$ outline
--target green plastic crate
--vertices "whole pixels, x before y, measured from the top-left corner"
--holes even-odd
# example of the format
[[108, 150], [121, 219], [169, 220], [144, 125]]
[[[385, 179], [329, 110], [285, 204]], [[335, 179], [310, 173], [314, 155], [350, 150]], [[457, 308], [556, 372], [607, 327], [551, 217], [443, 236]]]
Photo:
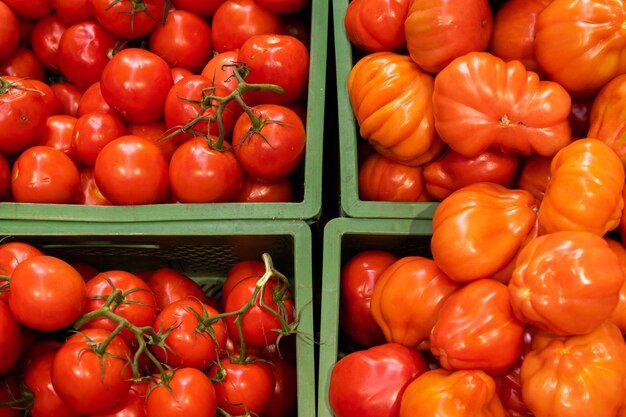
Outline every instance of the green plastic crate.
[[293, 281], [296, 311], [300, 314], [299, 334], [296, 341], [297, 395], [297, 415], [301, 417], [315, 417], [315, 373], [313, 331], [311, 235], [310, 227], [303, 221], [289, 220], [271, 222], [250, 220], [244, 221], [166, 222], [126, 224], [118, 223], [46, 222], [24, 221], [0, 222], [0, 238], [3, 242], [12, 241], [22, 241], [34, 244], [47, 254], [61, 257], [70, 261], [80, 260], [88, 262], [101, 270], [120, 269], [135, 271], [165, 267], [173, 268], [184, 273], [204, 285], [210, 285], [225, 279], [227, 271], [239, 260], [260, 259], [263, 252], [271, 254], [275, 267]]
[[367, 201], [359, 199], [358, 184], [358, 165], [357, 148], [358, 142], [363, 140], [358, 133], [358, 124], [354, 116], [347, 91], [347, 82], [349, 73], [355, 63], [351, 44], [346, 34], [344, 20], [349, 0], [333, 0], [333, 20], [335, 55], [336, 63], [337, 97], [339, 132], [339, 147], [341, 211], [344, 216], [360, 218], [406, 218], [431, 219], [437, 204], [433, 202], [383, 202]]
[[430, 240], [432, 232], [431, 222], [426, 220], [390, 219], [368, 219], [338, 218], [332, 220], [325, 226], [323, 241], [323, 258], [320, 342], [318, 374], [319, 378], [318, 393], [318, 417], [329, 417], [333, 415], [328, 403], [328, 390], [331, 371], [340, 354], [348, 353], [355, 349], [355, 345], [341, 334], [339, 326], [340, 284], [340, 274], [342, 266], [355, 255], [366, 250], [387, 250], [399, 257], [414, 255], [430, 257]]
[[105, 222], [123, 222], [185, 220], [253, 219], [299, 219], [313, 221], [319, 217], [321, 211], [322, 191], [322, 167], [325, 93], [329, 4], [324, 0], [312, 0], [311, 6], [310, 37], [310, 64], [306, 119], [307, 133], [304, 162], [294, 176], [294, 195], [298, 201], [286, 203], [218, 203], [196, 204], [166, 204], [131, 206], [98, 207], [61, 204], [32, 204], [5, 202], [0, 203], [0, 220], [20, 219], [27, 220], [80, 221]]

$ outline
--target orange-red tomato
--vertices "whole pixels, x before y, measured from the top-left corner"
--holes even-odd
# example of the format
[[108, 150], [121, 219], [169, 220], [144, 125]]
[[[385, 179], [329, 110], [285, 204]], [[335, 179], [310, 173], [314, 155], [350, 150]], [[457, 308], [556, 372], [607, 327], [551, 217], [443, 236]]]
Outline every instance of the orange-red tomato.
[[473, 52], [457, 58], [438, 74], [435, 79], [432, 101], [436, 129], [442, 140], [459, 153], [473, 158], [491, 147], [528, 156], [534, 153], [551, 156], [571, 141], [569, 119], [572, 100], [563, 87], [553, 81], [542, 81], [535, 72], [529, 71], [518, 61], [505, 61], [487, 52]]
[[626, 104], [626, 74], [617, 76], [607, 83], [598, 93], [592, 103], [589, 118], [589, 128], [587, 136], [601, 140], [611, 147], [618, 155], [626, 167], [626, 145], [624, 139], [626, 132], [626, 114], [623, 109]]
[[[611, 314], [610, 321], [619, 327], [620, 331], [624, 334], [626, 334], [626, 278], [621, 288], [619, 294], [619, 300], [616, 307]], [[626, 248], [618, 241], [605, 237], [606, 241], [613, 252], [617, 255], [621, 269], [626, 277]]]
[[618, 303], [620, 290], [625, 278], [617, 256], [603, 238], [592, 233], [583, 231], [562, 231], [539, 236], [534, 239], [520, 251], [509, 285], [512, 306], [518, 318], [541, 329], [557, 335], [570, 335], [589, 333], [610, 317]]
[[626, 378], [626, 346], [621, 333], [615, 325], [607, 322], [601, 325], [588, 334], [561, 339], [556, 338], [548, 342], [544, 347], [531, 351], [525, 358], [521, 368], [522, 395], [525, 403], [535, 416], [586, 417], [614, 417], [624, 401], [624, 389]]
[[524, 163], [518, 180], [517, 187], [525, 190], [531, 193], [538, 201], [542, 200], [551, 177], [551, 171], [550, 169], [552, 157], [546, 157], [538, 154], [534, 154], [527, 159]]
[[[537, 202], [529, 192], [522, 190], [511, 190], [497, 184], [487, 183], [476, 183], [459, 189], [441, 202], [437, 207], [433, 215], [431, 249], [434, 261], [452, 280], [464, 282], [491, 277], [508, 267], [515, 259], [520, 248], [534, 235], [537, 223], [536, 208]], [[502, 281], [509, 281], [506, 276]]]
[[551, 178], [538, 212], [539, 228], [540, 233], [548, 233], [565, 230], [587, 231], [602, 236], [607, 232], [616, 228], [619, 224], [624, 204], [622, 194], [625, 178], [624, 166], [617, 155], [608, 145], [596, 139], [581, 139], [575, 141], [557, 153], [551, 163]]
[[477, 417], [505, 417], [504, 409], [496, 393], [496, 384], [492, 377], [480, 370], [472, 370], [450, 371], [443, 369], [436, 369], [424, 373], [407, 386], [402, 397], [399, 417], [432, 416]]
[[377, 52], [366, 56], [355, 64], [348, 76], [348, 92], [353, 110], [360, 127], [360, 135], [371, 143], [379, 153], [393, 160], [410, 165], [420, 165], [433, 159], [442, 151], [443, 145], [435, 131], [432, 110], [433, 77], [418, 66], [407, 56], [389, 52]]
[[356, 47], [369, 52], [388, 51], [397, 51], [405, 48], [406, 44], [404, 25], [407, 16], [410, 0], [352, 0], [346, 10], [344, 22], [347, 36]]

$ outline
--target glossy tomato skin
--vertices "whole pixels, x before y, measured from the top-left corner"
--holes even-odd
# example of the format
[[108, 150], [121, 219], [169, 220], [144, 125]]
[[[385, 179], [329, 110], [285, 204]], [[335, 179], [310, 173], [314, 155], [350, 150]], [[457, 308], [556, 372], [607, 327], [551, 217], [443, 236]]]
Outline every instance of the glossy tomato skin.
[[437, 159], [426, 164], [423, 173], [426, 183], [426, 189], [429, 195], [440, 202], [453, 192], [467, 185], [478, 182], [488, 182], [500, 184], [510, 188], [514, 181], [519, 159], [517, 154], [504, 152], [493, 149], [489, 149], [474, 158], [465, 157], [449, 148], [447, 148]]
[[121, 115], [108, 104], [103, 98], [100, 86], [100, 82], [98, 81], [89, 86], [84, 92], [80, 98], [78, 105], [77, 112], [78, 117], [82, 116], [88, 113], [97, 112], [106, 113], [121, 118]]
[[102, 148], [110, 142], [126, 134], [126, 128], [123, 122], [117, 117], [107, 113], [97, 112], [93, 112], [79, 116], [74, 127], [72, 144], [74, 151], [78, 157], [85, 165], [94, 166], [97, 157]]
[[58, 53], [59, 68], [64, 76], [74, 84], [84, 89], [99, 80], [106, 65], [109, 61], [109, 55], [116, 44], [117, 38], [109, 32], [97, 21], [82, 21], [71, 26], [64, 31], [60, 39]]
[[552, 158], [543, 156], [536, 153], [524, 161], [517, 183], [517, 188], [523, 189], [530, 192], [538, 201], [542, 200], [544, 196], [551, 177], [551, 164]]
[[[610, 320], [613, 324], [617, 325], [622, 333], [626, 335], [626, 279], [620, 290], [618, 305], [612, 312]], [[626, 249], [620, 242], [607, 237], [605, 238], [611, 249], [618, 257], [620, 266], [626, 277]]]
[[520, 374], [521, 374], [521, 361], [520, 361], [504, 373], [496, 378], [497, 393], [506, 412], [509, 417], [534, 417], [524, 402], [522, 398]]
[[32, 19], [38, 19], [42, 18], [46, 16], [52, 12], [52, 4], [51, 0], [36, 0], [29, 2], [24, 3], [18, 0], [5, 0], [4, 2], [19, 16], [23, 18]]
[[65, 21], [69, 24], [73, 24], [89, 20], [95, 20], [95, 18], [89, 4], [90, 0], [52, 0], [52, 4], [56, 13]]
[[177, 147], [177, 145], [174, 140], [168, 139], [164, 139], [167, 135], [167, 128], [164, 121], [160, 120], [159, 121], [143, 124], [131, 124], [127, 126], [127, 132], [134, 135], [141, 136], [153, 142], [162, 150], [168, 161], [169, 161]]
[[596, 138], [604, 142], [612, 148], [618, 155], [626, 167], [626, 149], [621, 138], [625, 132], [623, 127], [624, 115], [618, 110], [626, 101], [626, 74], [622, 74], [617, 76], [609, 81], [598, 93], [592, 103], [589, 118], [589, 129], [587, 135], [590, 138]]
[[19, 26], [19, 22], [17, 17], [11, 8], [4, 2], [0, 2], [0, 60], [1, 60], [9, 56], [14, 52], [18, 45], [20, 37]]
[[176, 66], [186, 68], [194, 72], [200, 71], [209, 60], [212, 52], [211, 37], [211, 29], [208, 23], [202, 18], [194, 13], [183, 10], [169, 11], [164, 25], [157, 25], [150, 34], [149, 43], [150, 50], [160, 56], [172, 67]]
[[174, 370], [168, 387], [159, 383], [158, 379], [150, 383], [148, 396], [145, 401], [145, 409], [146, 417], [203, 417], [215, 415], [217, 406], [215, 390], [209, 377], [201, 371], [194, 368], [185, 367]]
[[211, 325], [213, 336], [208, 329], [202, 329], [199, 319], [205, 316], [209, 317], [218, 314], [217, 310], [191, 297], [174, 302], [163, 308], [154, 321], [153, 326], [155, 330], [172, 328], [164, 342], [168, 349], [157, 346], [151, 346], [151, 349], [157, 358], [172, 367], [190, 367], [202, 370], [209, 368], [216, 359], [220, 350], [225, 346], [227, 336], [225, 323], [221, 319]]
[[387, 268], [399, 259], [391, 252], [379, 250], [369, 250], [360, 252], [349, 259], [342, 268], [340, 278], [340, 311], [339, 322], [342, 330], [352, 339], [361, 345], [369, 347], [385, 343], [385, 337], [380, 327], [375, 321], [370, 309], [372, 295], [376, 283]]
[[399, 416], [400, 403], [406, 388], [414, 379], [428, 370], [427, 363], [420, 353], [399, 344], [387, 343], [364, 350], [350, 353], [336, 363], [331, 372], [328, 395], [329, 404], [335, 416], [340, 417], [360, 416], [364, 417]]
[[80, 181], [81, 181], [75, 202], [81, 205], [98, 205], [109, 206], [113, 204], [102, 194], [95, 181], [93, 167], [85, 167], [80, 172]]
[[3, 375], [12, 368], [20, 355], [22, 346], [22, 338], [19, 323], [15, 318], [8, 304], [0, 300], [0, 376]]
[[272, 92], [259, 91], [251, 92], [250, 96], [256, 103], [271, 103], [285, 105], [289, 104], [303, 96], [308, 85], [309, 65], [309, 53], [305, 45], [294, 37], [288, 35], [260, 34], [248, 38], [239, 48], [238, 61], [244, 63], [250, 70], [250, 74], [245, 78], [246, 83], [259, 84], [271, 84], [278, 85], [284, 89], [283, 93], [278, 95]]
[[358, 185], [359, 191], [359, 199], [366, 201], [389, 201], [420, 202], [432, 200], [426, 192], [426, 186], [423, 167], [419, 166], [410, 166], [392, 160], [377, 153], [371, 153], [359, 167]]
[[89, 4], [92, 12], [96, 19], [111, 33], [123, 39], [135, 39], [143, 37], [149, 33], [160, 24], [166, 11], [166, 0], [143, 0], [140, 5], [135, 5], [132, 1], [126, 0], [119, 1], [112, 3], [108, 0], [89, 0]]
[[404, 49], [406, 45], [404, 22], [407, 16], [410, 1], [406, 0], [356, 0], [349, 3], [345, 16], [344, 23], [347, 35], [352, 44], [362, 50], [371, 52], [394, 51]]
[[31, 48], [41, 62], [47, 69], [56, 73], [61, 72], [58, 63], [58, 50], [60, 39], [63, 33], [70, 25], [66, 22], [57, 14], [53, 13], [36, 22], [31, 33]]
[[273, 357], [267, 359], [274, 375], [275, 383], [273, 394], [270, 402], [263, 413], [263, 417], [286, 417], [290, 415], [295, 408], [297, 403], [297, 375], [296, 366], [286, 359], [279, 357]]
[[225, 0], [171, 0], [176, 9], [182, 10], [186, 10], [196, 14], [204, 18], [212, 17], [217, 9]]
[[210, 148], [206, 139], [198, 137], [189, 140], [178, 147], [172, 156], [169, 167], [169, 179], [173, 196], [179, 201], [185, 203], [196, 203], [225, 202], [233, 200], [241, 188], [243, 179], [243, 171], [232, 150], [228, 149], [221, 151]]
[[240, 261], [231, 267], [228, 272], [222, 287], [222, 298], [224, 302], [227, 300], [232, 290], [238, 283], [247, 278], [252, 276], [261, 277], [265, 272], [265, 266], [263, 262], [252, 260], [247, 260], [245, 261]]
[[108, 143], [99, 153], [94, 166], [94, 172], [96, 183], [105, 197], [115, 205], [129, 205], [161, 203], [165, 201], [169, 193], [168, 170], [168, 161], [157, 145], [147, 139], [134, 135], [124, 135]]
[[293, 173], [303, 159], [306, 141], [306, 134], [304, 126], [300, 118], [294, 111], [282, 106], [270, 104], [262, 104], [252, 108], [253, 113], [263, 121], [259, 131], [245, 137], [252, 127], [252, 123], [247, 114], [242, 114], [238, 119], [233, 130], [232, 145], [236, 156], [243, 169], [249, 176], [266, 181], [273, 181], [287, 177]]
[[289, 202], [293, 201], [293, 187], [290, 178], [269, 182], [263, 181], [244, 175], [241, 188], [239, 192], [232, 201], [239, 202]]
[[[30, 257], [44, 254], [37, 248], [30, 244], [22, 242], [7, 242], [0, 245], [0, 274], [7, 277], [10, 277], [17, 265]], [[4, 301], [8, 301], [9, 295], [9, 281], [4, 281], [0, 286], [0, 300]]]
[[496, 385], [492, 377], [480, 370], [449, 371], [444, 369], [437, 369], [426, 372], [413, 381], [405, 390], [401, 403], [399, 417], [406, 417], [428, 415], [487, 417], [505, 417], [505, 412], [496, 392]]
[[11, 55], [0, 62], [0, 74], [14, 76], [20, 78], [25, 78], [43, 81], [45, 80], [45, 68], [35, 53], [29, 48], [18, 46], [15, 51]]
[[11, 180], [11, 188], [13, 197], [17, 202], [34, 203], [72, 203], [77, 193], [80, 182], [80, 176], [75, 164], [66, 154], [59, 150], [46, 146], [34, 146], [21, 153], [13, 165]]
[[35, 144], [45, 130], [47, 114], [44, 110], [45, 106], [44, 100], [38, 92], [24, 90], [30, 86], [14, 77], [5, 76], [0, 93], [0, 152], [6, 156], [20, 152]]
[[62, 113], [61, 104], [59, 99], [54, 92], [50, 85], [40, 80], [34, 79], [29, 79], [28, 82], [30, 83], [31, 87], [38, 91], [41, 95], [44, 102], [44, 113], [50, 116], [60, 114]]
[[121, 337], [115, 336], [107, 346], [103, 355], [98, 355], [93, 351], [92, 343], [103, 343], [110, 335], [109, 331], [102, 329], [87, 329], [69, 337], [56, 353], [51, 372], [52, 383], [59, 397], [73, 410], [82, 414], [93, 414], [105, 411], [126, 396], [131, 385], [132, 370], [128, 362], [130, 355], [130, 349]]
[[29, 257], [17, 265], [11, 276], [9, 305], [16, 318], [22, 323], [33, 328], [46, 331], [57, 330], [69, 326], [79, 317], [85, 296], [85, 284], [79, 273], [65, 261], [51, 256], [42, 255]]
[[59, 150], [67, 155], [74, 163], [78, 168], [82, 168], [82, 163], [76, 155], [72, 147], [73, 132], [76, 121], [76, 117], [68, 115], [50, 115], [47, 120], [47, 125], [44, 133], [37, 144], [39, 145], [48, 146]]
[[267, 9], [253, 0], [227, 0], [216, 9], [212, 22], [212, 44], [214, 49], [219, 52], [224, 52], [239, 49], [245, 41], [247, 39], [254, 35], [261, 34], [284, 34], [285, 31], [284, 26], [279, 15]]
[[150, 273], [145, 281], [154, 293], [156, 298], [158, 310], [161, 310], [171, 303], [188, 298], [194, 298], [203, 303], [206, 303], [206, 296], [199, 284], [194, 281], [190, 278], [175, 270], [170, 268], [160, 268]]
[[100, 81], [100, 86], [103, 97], [109, 105], [118, 111], [129, 123], [148, 123], [160, 119], [163, 115], [163, 109], [166, 97], [173, 84], [173, 80], [169, 64], [155, 53], [137, 48], [128, 48], [116, 53], [103, 69]]
[[144, 405], [149, 383], [147, 380], [140, 380], [132, 384], [126, 396], [119, 401], [111, 408], [101, 413], [91, 415], [88, 417], [145, 417]]
[[201, 71], [201, 75], [211, 81], [212, 84], [225, 86], [228, 91], [232, 91], [237, 88], [238, 82], [234, 75], [234, 65], [236, 64], [238, 57], [238, 50], [231, 50], [216, 54], [208, 61]]
[[586, 231], [561, 231], [538, 236], [520, 251], [509, 285], [512, 306], [517, 317], [523, 321], [556, 335], [563, 336], [588, 333], [592, 331], [610, 317], [618, 303], [620, 290], [624, 282], [624, 275], [617, 256], [602, 237]]
[[65, 82], [61, 82], [50, 85], [50, 87], [60, 103], [60, 114], [69, 115], [77, 117], [78, 115], [78, 107], [84, 92], [83, 89], [71, 83]]

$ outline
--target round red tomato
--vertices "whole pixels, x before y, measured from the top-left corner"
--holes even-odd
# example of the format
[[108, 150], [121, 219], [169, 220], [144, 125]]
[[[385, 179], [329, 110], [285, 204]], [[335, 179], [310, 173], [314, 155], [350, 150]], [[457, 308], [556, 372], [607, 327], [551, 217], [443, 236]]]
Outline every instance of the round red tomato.
[[[86, 283], [86, 290], [87, 298], [83, 306], [83, 315], [101, 308], [105, 303], [106, 299], [116, 290], [122, 291], [121, 298], [110, 305], [110, 311], [127, 320], [133, 325], [139, 327], [152, 326], [157, 314], [155, 297], [146, 282], [132, 273], [120, 270], [111, 270], [97, 274]], [[85, 323], [80, 329], [100, 328], [110, 331], [114, 331], [118, 324], [107, 318], [101, 317]], [[136, 342], [135, 334], [126, 328], [120, 335], [130, 347]]]
[[209, 369], [208, 374], [214, 381], [214, 386], [216, 394], [217, 406], [234, 416], [249, 413], [253, 415], [263, 415], [264, 411], [268, 406], [273, 396], [275, 384], [275, 377], [269, 365], [259, 360], [242, 363], [235, 363], [229, 356], [220, 360], [219, 365], [214, 365]]
[[119, 0], [115, 1], [107, 0], [89, 0], [89, 4], [92, 12], [97, 20], [111, 33], [123, 39], [135, 39], [140, 38], [146, 35], [160, 24], [166, 12], [166, 0], [143, 0], [139, 2], [132, 0]]
[[56, 73], [60, 72], [58, 61], [58, 52], [59, 44], [62, 34], [70, 25], [66, 22], [57, 14], [53, 13], [36, 22], [31, 33], [30, 41], [32, 49], [40, 61], [47, 69]]
[[[262, 104], [251, 108], [252, 112], [258, 119], [253, 123], [247, 114], [242, 114], [238, 119], [233, 130], [232, 139], [232, 145], [236, 156], [244, 171], [251, 177], [267, 181], [273, 181], [287, 177], [292, 174], [304, 157], [306, 134], [304, 126], [298, 115], [288, 108], [272, 104]], [[255, 132], [250, 134], [251, 128]]]
[[[0, 244], [0, 275], [6, 277], [10, 277], [17, 265], [23, 261], [33, 256], [44, 254], [34, 246], [27, 243], [19, 242], [8, 242], [6, 243]], [[0, 300], [8, 301], [9, 295], [9, 281], [0, 281]]]
[[245, 81], [252, 84], [271, 84], [278, 85], [284, 89], [284, 93], [278, 94], [273, 92], [259, 91], [251, 92], [250, 95], [256, 103], [272, 103], [284, 105], [289, 104], [303, 96], [308, 85], [309, 65], [309, 54], [305, 45], [297, 39], [289, 35], [261, 34], [248, 38], [241, 46], [238, 56], [238, 61], [244, 63], [249, 68], [250, 72]]
[[206, 296], [199, 284], [190, 278], [175, 270], [170, 268], [160, 268], [149, 274], [145, 281], [151, 289], [155, 295], [157, 303], [157, 308], [161, 310], [173, 302], [191, 297], [203, 303], [206, 303]]
[[217, 359], [220, 350], [226, 345], [226, 327], [221, 319], [209, 326], [202, 323], [201, 318], [209, 318], [218, 314], [218, 311], [208, 305], [191, 298], [187, 298], [168, 305], [160, 312], [154, 322], [153, 327], [156, 331], [160, 329], [171, 329], [164, 341], [167, 349], [154, 345], [150, 348], [157, 358], [172, 367], [193, 367], [201, 370], [206, 369]]
[[245, 175], [243, 179], [242, 187], [233, 201], [240, 202], [289, 202], [293, 201], [293, 195], [292, 184], [290, 178], [286, 178], [270, 182], [259, 180]]
[[44, 111], [48, 116], [61, 114], [61, 103], [49, 84], [39, 80], [33, 79], [23, 80], [28, 82], [33, 89], [38, 91], [42, 98], [44, 102]]
[[169, 180], [173, 195], [179, 202], [188, 203], [203, 203], [232, 201], [239, 191], [242, 184], [243, 172], [233, 152], [228, 149], [222, 151], [211, 149], [206, 138], [195, 138], [188, 141], [179, 146], [172, 156], [169, 168]]
[[392, 201], [417, 202], [430, 201], [431, 199], [426, 191], [426, 185], [424, 177], [424, 170], [422, 166], [411, 166], [397, 162], [378, 153], [374, 152], [367, 157], [359, 167], [358, 183], [359, 199], [366, 201]]
[[171, 69], [172, 76], [174, 84], [181, 80], [182, 79], [190, 75], [193, 75], [194, 73], [186, 68], [173, 66]]
[[230, 92], [236, 89], [238, 85], [238, 81], [234, 75], [234, 70], [238, 57], [238, 50], [232, 50], [219, 53], [213, 56], [206, 64], [202, 70], [201, 75], [210, 81], [214, 85], [219, 85], [223, 86]]
[[217, 9], [225, 0], [171, 0], [175, 8], [181, 10], [186, 10], [194, 13], [204, 18], [212, 17]]
[[129, 134], [140, 136], [145, 138], [153, 142], [162, 150], [168, 161], [170, 160], [177, 147], [177, 145], [174, 140], [163, 139], [167, 134], [167, 128], [164, 121], [161, 120], [144, 124], [131, 124], [126, 127]]
[[100, 86], [100, 81], [94, 83], [85, 90], [78, 103], [77, 114], [79, 117], [88, 113], [97, 112], [106, 113], [121, 118], [122, 116], [106, 102], [102, 96], [102, 92]]
[[115, 47], [118, 39], [96, 21], [84, 21], [74, 24], [65, 30], [59, 41], [58, 58], [59, 67], [63, 75], [70, 81], [84, 90], [92, 84], [99, 81], [105, 67], [109, 61], [110, 55]]
[[[241, 316], [240, 323], [245, 344], [256, 347], [263, 347], [276, 343], [284, 324], [292, 324], [294, 319], [294, 302], [291, 293], [284, 283], [271, 279], [254, 295], [260, 276], [251, 276], [241, 281], [233, 287], [225, 302], [224, 309], [226, 313], [232, 313], [238, 311], [249, 303], [253, 303]], [[226, 323], [230, 337], [236, 342], [241, 342], [239, 328], [236, 322], [238, 315], [232, 315], [225, 318]], [[267, 307], [262, 306], [261, 299]]]
[[113, 204], [104, 196], [103, 196], [95, 181], [93, 167], [85, 167], [80, 173], [80, 184], [76, 199], [76, 204], [85, 205], [100, 205], [109, 206]]
[[17, 320], [30, 327], [40, 330], [48, 331], [61, 329], [70, 325], [79, 317], [85, 297], [85, 284], [80, 274], [68, 263], [55, 257], [43, 255], [29, 257], [17, 265], [11, 276], [10, 287], [9, 305]]
[[25, 2], [21, 0], [4, 0], [5, 3], [20, 17], [28, 19], [39, 19], [46, 16], [52, 12], [52, 4], [51, 0], [34, 0]]
[[45, 130], [47, 117], [44, 100], [38, 92], [27, 90], [31, 87], [27, 82], [21, 81], [14, 77], [7, 76], [0, 78], [0, 153], [7, 155], [15, 154], [24, 150], [36, 143]]
[[93, 414], [88, 417], [145, 417], [146, 415], [144, 409], [149, 383], [146, 379], [133, 382], [127, 394], [111, 408], [102, 413]]
[[12, 368], [20, 355], [22, 346], [20, 326], [18, 322], [15, 318], [9, 307], [5, 302], [0, 300], [0, 376], [3, 375]]
[[65, 204], [72, 203], [78, 191], [80, 183], [79, 171], [73, 161], [63, 151], [46, 146], [34, 146], [21, 153], [12, 167], [11, 186], [12, 195], [16, 202], [33, 203], [61, 203]]
[[254, 35], [261, 34], [283, 34], [285, 30], [283, 22], [278, 14], [267, 9], [253, 0], [227, 0], [216, 9], [212, 22], [212, 44], [214, 49], [219, 52], [225, 52], [239, 49], [245, 41], [245, 40]]
[[81, 162], [77, 157], [72, 146], [73, 130], [77, 120], [74, 116], [66, 115], [53, 115], [48, 117], [47, 121], [47, 125], [43, 135], [37, 144], [54, 148], [66, 154], [75, 164], [78, 167], [82, 166]]
[[278, 357], [266, 358], [274, 375], [275, 383], [273, 395], [269, 405], [262, 414], [265, 417], [286, 417], [291, 415], [295, 408], [297, 400], [297, 373], [295, 365], [285, 359]]
[[211, 381], [203, 372], [194, 368], [185, 367], [169, 371], [169, 382], [167, 386], [162, 383], [159, 377], [155, 378], [150, 384], [145, 402], [145, 409], [146, 417], [204, 417], [216, 415], [216, 397], [215, 390]]
[[112, 333], [103, 329], [86, 329], [69, 337], [57, 351], [51, 368], [51, 379], [55, 390], [61, 399], [73, 410], [81, 414], [94, 414], [106, 411], [125, 396], [131, 387], [132, 370], [128, 362], [131, 352], [129, 348], [122, 338], [118, 336], [113, 337], [102, 353], [97, 353], [98, 345], [108, 339]]
[[59, 114], [62, 114], [74, 116], [78, 116], [78, 106], [84, 92], [83, 89], [73, 84], [65, 82], [59, 82], [51, 85], [50, 87], [60, 103], [60, 109]]
[[346, 10], [344, 21], [347, 38], [359, 49], [370, 52], [403, 50], [406, 46], [404, 22], [407, 16], [410, 1], [406, 0], [355, 0], [350, 2]]
[[131, 205], [160, 203], [165, 201], [168, 196], [169, 187], [168, 176], [168, 161], [158, 146], [147, 139], [134, 135], [127, 135], [118, 138], [107, 144], [99, 153], [94, 166], [94, 174], [97, 186], [105, 197], [115, 205]]
[[94, 16], [91, 10], [89, 3], [90, 0], [52, 0], [52, 4], [56, 13], [65, 21], [69, 24], [75, 24], [83, 21], [94, 20]]
[[77, 157], [85, 164], [89, 166], [94, 166], [97, 156], [104, 146], [116, 139], [126, 134], [126, 128], [123, 122], [117, 117], [108, 113], [96, 112], [84, 114], [77, 119], [73, 132], [73, 149]]
[[11, 55], [17, 47], [20, 39], [20, 35], [19, 22], [17, 17], [10, 7], [0, 0], [0, 60], [1, 60]]
[[228, 299], [229, 295], [232, 290], [238, 283], [247, 278], [253, 276], [259, 277], [263, 275], [266, 269], [264, 263], [256, 260], [248, 260], [246, 261], [240, 261], [230, 268], [222, 287], [222, 298], [224, 302]]
[[169, 12], [164, 25], [157, 26], [150, 34], [149, 45], [150, 50], [160, 56], [171, 66], [184, 67], [196, 73], [203, 68], [211, 57], [212, 52], [211, 39], [211, 30], [209, 24], [201, 17], [191, 12], [183, 10], [175, 10]]

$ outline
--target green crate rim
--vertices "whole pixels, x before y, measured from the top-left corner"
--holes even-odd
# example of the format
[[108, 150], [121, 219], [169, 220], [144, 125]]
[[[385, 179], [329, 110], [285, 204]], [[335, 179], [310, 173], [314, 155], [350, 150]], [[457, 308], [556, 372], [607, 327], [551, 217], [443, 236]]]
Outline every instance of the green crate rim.
[[[197, 222], [191, 221], [150, 223], [152, 222], [126, 224], [120, 223], [57, 222], [35, 221], [0, 221], [0, 236], [9, 236], [18, 240], [20, 236], [29, 237], [48, 237], [52, 236], [93, 237], [100, 236], [115, 240], [115, 236], [178, 236], [227, 235], [253, 235], [257, 236], [284, 235], [292, 237], [294, 244], [294, 276], [298, 277], [294, 286], [296, 308], [300, 315], [299, 331], [311, 338], [314, 334], [312, 276], [312, 240], [310, 226], [302, 220], [282, 220], [270, 222], [258, 220], [245, 220], [241, 221], [211, 221]], [[298, 402], [297, 415], [303, 417], [315, 417], [315, 351], [313, 342], [304, 337], [298, 337], [296, 344], [296, 359], [298, 394]]]
[[349, 73], [354, 64], [353, 60], [352, 47], [345, 30], [344, 20], [349, 0], [333, 0], [333, 23], [336, 67], [338, 118], [339, 124], [340, 172], [341, 182], [340, 189], [342, 214], [349, 217], [382, 218], [408, 218], [431, 219], [437, 204], [432, 202], [377, 202], [360, 200], [358, 190], [358, 162], [357, 158], [358, 126], [352, 110], [347, 90], [347, 82]]
[[302, 201], [285, 203], [233, 203], [167, 204], [132, 206], [84, 206], [65, 204], [36, 204], [5, 202], [0, 203], [0, 220], [7, 219], [110, 222], [134, 222], [182, 220], [233, 219], [297, 219], [315, 221], [320, 216], [322, 199], [322, 170], [324, 114], [329, 6], [326, 0], [312, 0], [310, 43], [310, 64], [308, 92], [306, 141], [304, 163], [304, 191]]
[[333, 417], [328, 401], [328, 391], [330, 375], [333, 366], [337, 360], [339, 332], [339, 316], [340, 284], [339, 280], [341, 268], [341, 241], [343, 236], [347, 234], [379, 234], [403, 236], [418, 235], [430, 235], [432, 230], [430, 221], [419, 219], [414, 220], [404, 219], [375, 219], [353, 218], [337, 218], [328, 222], [324, 228], [323, 245], [323, 258], [320, 342], [318, 366], [318, 417]]

